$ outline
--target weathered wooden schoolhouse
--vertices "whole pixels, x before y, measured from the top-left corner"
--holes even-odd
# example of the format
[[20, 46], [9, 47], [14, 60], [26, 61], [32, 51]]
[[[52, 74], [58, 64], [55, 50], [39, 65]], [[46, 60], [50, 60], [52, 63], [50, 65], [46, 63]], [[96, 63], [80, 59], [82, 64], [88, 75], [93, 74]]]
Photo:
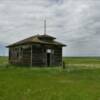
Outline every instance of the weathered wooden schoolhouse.
[[46, 33], [46, 19], [44, 22], [44, 35], [36, 35], [20, 41], [15, 43], [8, 46], [7, 46], [9, 49], [9, 63], [11, 64], [22, 65], [37, 66], [61, 66], [62, 64], [62, 47], [65, 46], [65, 45], [59, 42], [55, 41], [56, 38], [48, 35]]
[[48, 35], [37, 35], [33, 36], [18, 42], [11, 45], [7, 46], [9, 49], [9, 63], [13, 64], [22, 65], [37, 66], [58, 66], [62, 65], [62, 47], [65, 46], [65, 45], [59, 42], [55, 41], [56, 38], [53, 37]]

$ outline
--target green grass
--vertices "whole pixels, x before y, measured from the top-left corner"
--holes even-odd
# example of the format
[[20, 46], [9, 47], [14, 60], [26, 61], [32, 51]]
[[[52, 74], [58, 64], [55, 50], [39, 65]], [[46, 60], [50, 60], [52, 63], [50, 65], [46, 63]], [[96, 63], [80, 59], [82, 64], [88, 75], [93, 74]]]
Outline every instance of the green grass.
[[6, 57], [0, 56], [0, 64], [7, 64], [8, 62], [8, 57]]
[[65, 57], [64, 60], [65, 60], [67, 64], [100, 64], [100, 57]]
[[[90, 68], [85, 69], [79, 68], [78, 69], [73, 67], [73, 68], [68, 67], [64, 70], [61, 68], [25, 68], [17, 67], [17, 68], [12, 66], [12, 67], [7, 68], [3, 67], [0, 68], [0, 100], [99, 100], [100, 98], [100, 70], [99, 68], [95, 68], [89, 69]], [[84, 58], [70, 58], [66, 58], [65, 61], [70, 61], [70, 64], [75, 64], [76, 64], [76, 60], [75, 63], [73, 59], [78, 59], [84, 61], [82, 62], [86, 62]], [[94, 60], [98, 58], [92, 58], [91, 57], [91, 61], [89, 60], [89, 64], [93, 64], [93, 60], [94, 62], [96, 61]], [[5, 62], [7, 62], [5, 59], [5, 58], [0, 58], [0, 60], [4, 59], [2, 60]], [[78, 63], [78, 60], [77, 61], [78, 64], [82, 64], [83, 63]], [[94, 65], [97, 64], [97, 63], [94, 63]], [[89, 59], [90, 59], [90, 58], [86, 58]], [[1, 62], [3, 61], [0, 61]]]

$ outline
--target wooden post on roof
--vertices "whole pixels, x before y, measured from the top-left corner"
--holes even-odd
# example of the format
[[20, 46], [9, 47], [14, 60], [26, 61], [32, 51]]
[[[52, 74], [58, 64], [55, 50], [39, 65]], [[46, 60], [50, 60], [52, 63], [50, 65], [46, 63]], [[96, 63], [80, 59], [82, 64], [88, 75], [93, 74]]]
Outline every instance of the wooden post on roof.
[[44, 35], [46, 35], [46, 18], [44, 21]]

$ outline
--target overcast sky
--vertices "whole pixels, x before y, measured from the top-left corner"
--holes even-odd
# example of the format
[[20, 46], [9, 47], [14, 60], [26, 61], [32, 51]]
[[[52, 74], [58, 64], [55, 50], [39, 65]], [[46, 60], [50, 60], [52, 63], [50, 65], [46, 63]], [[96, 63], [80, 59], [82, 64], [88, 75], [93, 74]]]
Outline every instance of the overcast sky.
[[2, 55], [7, 54], [7, 50], [4, 47], [4, 46], [20, 40], [36, 34], [43, 34], [43, 21], [46, 17], [47, 21], [47, 34], [50, 35], [57, 37], [58, 41], [60, 41], [64, 43], [69, 46], [64, 48], [64, 55], [69, 56], [100, 56], [100, 0], [0, 0], [0, 55]]

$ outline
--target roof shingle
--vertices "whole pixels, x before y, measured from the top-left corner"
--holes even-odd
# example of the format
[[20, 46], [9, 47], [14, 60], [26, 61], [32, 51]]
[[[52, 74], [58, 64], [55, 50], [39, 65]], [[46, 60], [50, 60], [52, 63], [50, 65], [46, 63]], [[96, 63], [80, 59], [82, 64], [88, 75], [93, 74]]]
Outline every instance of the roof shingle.
[[30, 37], [15, 43], [7, 46], [7, 47], [11, 47], [25, 44], [32, 43], [44, 44], [51, 45], [65, 46], [66, 46], [66, 45], [56, 41], [53, 40], [57, 38], [47, 35], [36, 35], [31, 37]]

